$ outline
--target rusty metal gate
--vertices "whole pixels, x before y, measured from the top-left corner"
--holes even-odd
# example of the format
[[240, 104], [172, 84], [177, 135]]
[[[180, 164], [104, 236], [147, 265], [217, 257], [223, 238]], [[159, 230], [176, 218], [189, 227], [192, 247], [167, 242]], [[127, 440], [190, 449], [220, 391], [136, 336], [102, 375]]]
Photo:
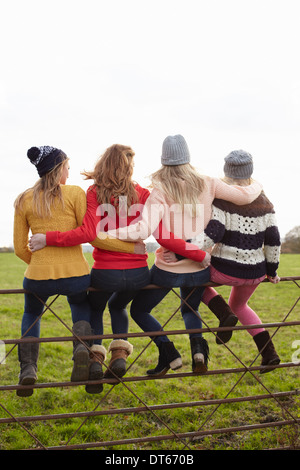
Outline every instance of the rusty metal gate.
[[[5, 385], [0, 384], [0, 391], [3, 395], [0, 399], [0, 407], [6, 416], [0, 419], [0, 435], [5, 432], [5, 426], [13, 423], [18, 425], [32, 438], [35, 448], [52, 450], [61, 449], [103, 449], [134, 445], [137, 450], [139, 445], [144, 445], [161, 441], [176, 441], [178, 450], [195, 450], [194, 443], [205, 436], [222, 435], [278, 427], [290, 427], [291, 443], [283, 449], [299, 449], [299, 410], [292, 412], [286, 405], [286, 399], [299, 396], [299, 372], [290, 391], [271, 391], [257, 374], [261, 370], [261, 366], [254, 365], [258, 356], [248, 365], [231, 349], [230, 344], [222, 344], [239, 363], [239, 367], [211, 370], [204, 374], [210, 376], [233, 374], [240, 374], [234, 385], [230, 387], [224, 398], [209, 398], [193, 401], [147, 405], [145, 396], [139, 396], [132, 388], [131, 384], [135, 382], [144, 382], [146, 388], [148, 380], [156, 380], [183, 379], [187, 380], [197, 374], [186, 372], [167, 374], [163, 377], [133, 376], [129, 373], [151, 342], [148, 337], [150, 333], [139, 333], [122, 335], [127, 338], [147, 337], [149, 341], [128, 368], [126, 374], [123, 378], [103, 379], [99, 382], [110, 385], [109, 391], [99, 396], [99, 401], [93, 409], [79, 412], [74, 411], [67, 413], [45, 414], [30, 416], [14, 416], [5, 404], [4, 392], [15, 391], [19, 388], [51, 389], [65, 387], [78, 387], [86, 384], [86, 382], [63, 382], [37, 383], [33, 386]], [[118, 415], [128, 416], [136, 413], [143, 413], [152, 415], [159, 423], [164, 432], [154, 436], [148, 435], [132, 438], [125, 431], [123, 439], [114, 440], [112, 431], [110, 440], [99, 440], [91, 442], [72, 443], [73, 438], [90, 418]], [[280, 420], [217, 428], [206, 428], [222, 405], [233, 405], [239, 402], [257, 402], [270, 399], [274, 400], [282, 412], [284, 418]], [[46, 423], [62, 420], [70, 420], [81, 417], [82, 421], [65, 443], [59, 443], [55, 446], [48, 446], [35, 436], [31, 429], [31, 423], [41, 422]], [[172, 426], [167, 419], [162, 419], [157, 413], [161, 410], [165, 410], [197, 408], [211, 406], [211, 410], [196, 431], [178, 432]], [[133, 395], [139, 406], [113, 409], [105, 408], [105, 403], [109, 395], [118, 384]], [[270, 334], [272, 339], [281, 328], [286, 328], [300, 325], [299, 318], [290, 322], [290, 316], [298, 304], [300, 296], [295, 298], [280, 322], [257, 325], [251, 325], [251, 329], [264, 327], [272, 330]], [[67, 332], [66, 336], [29, 339], [42, 343], [57, 343], [75, 340], [72, 331], [54, 310], [53, 304], [59, 296], [55, 296], [50, 303], [45, 304], [44, 312], [51, 312], [64, 326]], [[258, 395], [234, 397], [230, 396], [246, 375], [250, 375], [259, 384], [262, 393]], [[1, 356], [4, 363], [18, 343], [29, 341], [25, 338], [17, 339], [2, 339], [1, 343], [5, 349], [5, 354]], [[239, 326], [223, 328], [210, 328], [202, 317], [202, 321], [205, 327], [198, 331], [215, 335], [222, 330], [245, 330], [249, 326]], [[175, 335], [188, 334], [191, 330], [169, 330], [165, 328], [169, 321], [180, 309], [180, 304], [165, 324], [163, 332], [151, 333], [152, 337], [160, 334]], [[299, 371], [300, 360], [296, 353], [295, 360], [279, 364], [276, 368], [287, 369], [295, 368]], [[299, 282], [300, 277], [283, 277], [280, 282], [288, 282], [300, 288]], [[9, 290], [0, 290], [0, 294], [7, 294], [16, 295], [25, 293], [24, 289], [11, 289]], [[188, 299], [181, 299], [176, 290], [172, 289], [173, 294], [178, 297], [179, 305], [181, 301], [188, 303]], [[117, 336], [112, 334], [100, 336], [104, 339], [112, 339]], [[150, 285], [145, 289], [155, 289], [159, 287]], [[83, 337], [78, 340], [90, 339], [93, 337]], [[117, 338], [123, 338], [118, 333]], [[300, 348], [300, 340], [297, 344]]]

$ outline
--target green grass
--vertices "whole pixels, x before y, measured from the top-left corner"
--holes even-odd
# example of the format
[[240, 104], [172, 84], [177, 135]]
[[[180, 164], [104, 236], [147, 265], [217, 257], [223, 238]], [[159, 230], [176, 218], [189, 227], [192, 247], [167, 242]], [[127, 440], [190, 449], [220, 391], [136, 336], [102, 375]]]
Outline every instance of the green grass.
[[[235, 387], [241, 373], [217, 375], [193, 376], [159, 380], [128, 382], [126, 386], [105, 384], [101, 395], [88, 395], [83, 386], [36, 389], [31, 397], [19, 399], [14, 391], [0, 391], [0, 418], [7, 418], [11, 414], [16, 417], [92, 411], [96, 406], [98, 411], [141, 406], [225, 398], [229, 391], [234, 387], [228, 398], [265, 394], [265, 387], [272, 393], [299, 389], [299, 367], [279, 369], [265, 375], [255, 374], [264, 385], [259, 384], [253, 375], [247, 373]], [[203, 430], [223, 428], [279, 421], [290, 418], [289, 413], [299, 417], [299, 397], [293, 396], [283, 400], [285, 411], [272, 399], [223, 404], [213, 413], [215, 406], [197, 406], [156, 411], [154, 416], [151, 412], [131, 413], [128, 409], [123, 414], [91, 417], [76, 431], [82, 423], [82, 418], [70, 418], [24, 423], [24, 427], [45, 446], [58, 446], [67, 442], [75, 432], [70, 444], [117, 440], [170, 434], [158, 417], [177, 433], [196, 432], [204, 423]], [[277, 448], [283, 446], [300, 445], [295, 426], [231, 432], [200, 437], [189, 444], [189, 448], [194, 450], [209, 449], [252, 449]], [[263, 322], [273, 322], [282, 321], [299, 297], [299, 288], [292, 282], [283, 282], [279, 285], [261, 284], [250, 301], [251, 307], [258, 312]], [[69, 382], [72, 366], [72, 342], [42, 343], [40, 350], [38, 378], [39, 383]], [[12, 339], [20, 337], [20, 327], [23, 311], [23, 295], [7, 295], [0, 296], [0, 315], [1, 339]], [[18, 424], [0, 424], [0, 450], [10, 450], [36, 448], [36, 441]], [[25, 266], [14, 254], [5, 253], [0, 255], [0, 289], [21, 288]], [[241, 367], [240, 362], [223, 346], [216, 345], [212, 332], [205, 335], [210, 347], [209, 370], [214, 370]], [[291, 362], [292, 355], [295, 351], [292, 347], [293, 342], [300, 339], [300, 326], [282, 327], [276, 334], [274, 342], [282, 362]], [[246, 365], [251, 364], [257, 354], [253, 340], [245, 330], [235, 332], [228, 346]], [[19, 369], [17, 350], [11, 345], [6, 345], [6, 352], [11, 351], [4, 364], [0, 366], [0, 385], [17, 384]], [[145, 371], [157, 361], [157, 348], [152, 343], [131, 368], [126, 377], [145, 375]], [[141, 450], [181, 450], [184, 446], [182, 442], [173, 440], [109, 447], [114, 449]], [[43, 337], [71, 335], [50, 311], [45, 313], [42, 322], [41, 332]], [[300, 276], [300, 255], [282, 255], [279, 274], [283, 276]], [[191, 372], [190, 346], [188, 336], [184, 334], [171, 337], [183, 357], [183, 367], [179, 372]], [[171, 292], [153, 312], [163, 324], [178, 306], [178, 298]], [[72, 326], [68, 305], [65, 298], [60, 297], [52, 307], [68, 325]], [[135, 350], [128, 360], [128, 365], [133, 363], [140, 352], [148, 342], [148, 338], [131, 338]], [[204, 321], [212, 327], [218, 326], [218, 321], [205, 306], [201, 306], [200, 311]], [[179, 311], [166, 328], [173, 330], [185, 328]], [[287, 321], [299, 320], [300, 307], [299, 302], [288, 317]], [[105, 312], [105, 333], [111, 333], [109, 315]], [[230, 288], [223, 286], [218, 290], [227, 299]], [[130, 319], [130, 332], [139, 332], [138, 327]], [[87, 254], [88, 261], [92, 266], [92, 256]], [[153, 255], [149, 256], [149, 264], [153, 263]], [[108, 347], [110, 340], [104, 340], [104, 345]], [[254, 365], [261, 364], [259, 357]]]

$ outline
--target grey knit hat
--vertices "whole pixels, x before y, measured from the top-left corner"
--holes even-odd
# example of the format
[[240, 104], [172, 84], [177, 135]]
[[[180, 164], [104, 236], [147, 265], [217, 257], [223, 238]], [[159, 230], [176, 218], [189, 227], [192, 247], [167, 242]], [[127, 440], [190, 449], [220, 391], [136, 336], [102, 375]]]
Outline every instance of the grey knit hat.
[[243, 150], [235, 150], [230, 153], [226, 158], [225, 156], [224, 172], [225, 176], [235, 179], [245, 179], [250, 178], [253, 172], [253, 160], [251, 154]]
[[186, 164], [190, 162], [190, 155], [188, 147], [186, 142], [183, 136], [179, 135], [171, 136], [166, 137], [164, 141], [162, 146], [162, 150], [161, 161], [162, 165], [171, 166]]

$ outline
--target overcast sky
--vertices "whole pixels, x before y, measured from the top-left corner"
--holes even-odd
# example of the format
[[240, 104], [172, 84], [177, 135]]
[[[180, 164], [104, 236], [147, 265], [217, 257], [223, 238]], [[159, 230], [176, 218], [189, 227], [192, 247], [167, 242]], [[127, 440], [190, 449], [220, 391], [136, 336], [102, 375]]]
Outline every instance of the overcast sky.
[[129, 145], [135, 150], [135, 179], [142, 185], [148, 185], [147, 175], [159, 168], [162, 142], [167, 135], [181, 134], [187, 139], [193, 164], [204, 174], [222, 177], [223, 159], [232, 150], [242, 148], [253, 154], [255, 170], [253, 176], [263, 183], [266, 193], [275, 206], [280, 231], [283, 236], [296, 225], [300, 225], [299, 195], [300, 155], [300, 70], [299, 51], [300, 37], [298, 0], [125, 0], [1, 0], [0, 7], [1, 71], [0, 78], [0, 150], [2, 166], [0, 181], [2, 220], [0, 231], [0, 246], [12, 245], [13, 203], [18, 194], [35, 183], [38, 175], [25, 154], [31, 146], [50, 145], [63, 149], [71, 159], [70, 184], [77, 184], [86, 189], [90, 183], [83, 180], [79, 171], [91, 169], [99, 155], [114, 142]]

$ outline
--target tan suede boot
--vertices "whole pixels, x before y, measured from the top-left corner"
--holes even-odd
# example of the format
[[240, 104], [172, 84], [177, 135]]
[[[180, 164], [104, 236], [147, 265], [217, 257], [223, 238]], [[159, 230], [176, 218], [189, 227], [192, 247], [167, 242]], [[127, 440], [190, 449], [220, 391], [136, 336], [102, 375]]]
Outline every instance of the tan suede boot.
[[125, 374], [126, 370], [126, 361], [128, 357], [133, 351], [133, 347], [128, 341], [120, 339], [112, 341], [107, 352], [111, 352], [111, 357], [110, 362], [108, 368], [104, 374], [105, 378], [121, 377]]

